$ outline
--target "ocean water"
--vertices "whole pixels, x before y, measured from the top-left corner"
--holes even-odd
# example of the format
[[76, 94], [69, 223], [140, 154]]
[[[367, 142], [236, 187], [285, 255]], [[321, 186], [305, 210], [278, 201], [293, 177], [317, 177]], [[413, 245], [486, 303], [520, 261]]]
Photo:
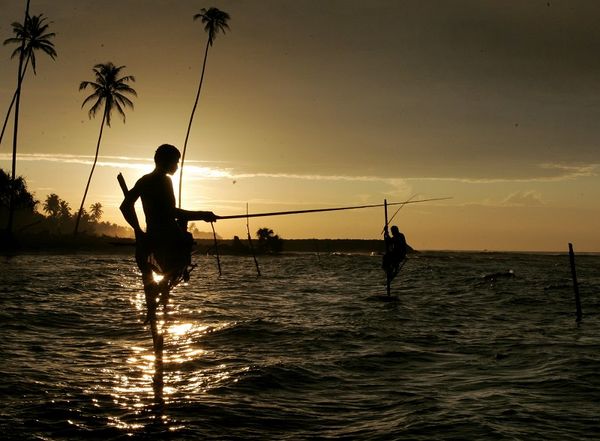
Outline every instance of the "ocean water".
[[175, 288], [164, 324], [163, 387], [153, 387], [154, 355], [149, 328], [143, 324], [144, 307], [140, 281], [131, 255], [23, 255], [0, 260], [0, 438], [20, 440], [256, 439], [439, 440], [567, 440], [600, 439], [600, 256], [576, 256], [584, 320], [577, 325], [568, 255], [484, 253], [423, 253], [411, 256], [392, 288], [397, 300], [385, 301], [376, 296], [386, 293], [379, 257], [364, 255], [330, 255], [302, 254], [259, 258], [263, 277], [257, 277], [252, 258], [222, 256], [223, 275], [219, 278], [213, 257], [199, 256], [190, 283]]

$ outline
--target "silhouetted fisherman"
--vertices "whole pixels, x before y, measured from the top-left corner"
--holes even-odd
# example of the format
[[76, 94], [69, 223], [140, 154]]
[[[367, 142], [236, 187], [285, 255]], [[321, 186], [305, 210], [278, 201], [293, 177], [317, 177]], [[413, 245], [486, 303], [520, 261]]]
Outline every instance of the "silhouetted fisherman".
[[[167, 303], [169, 290], [180, 281], [188, 279], [191, 268], [191, 254], [193, 243], [192, 235], [187, 230], [187, 221], [196, 220], [216, 222], [215, 213], [208, 211], [188, 211], [177, 208], [171, 178], [166, 175], [172, 175], [178, 170], [178, 163], [181, 156], [177, 148], [168, 144], [164, 144], [157, 148], [154, 158], [155, 169], [138, 180], [135, 185], [127, 194], [120, 208], [126, 220], [134, 230], [136, 239], [136, 262], [142, 274], [147, 308], [147, 321], [153, 321], [156, 316], [157, 301], [158, 295], [165, 308]], [[141, 197], [147, 227], [145, 232], [141, 229], [134, 207], [136, 200]], [[160, 282], [154, 279], [153, 272], [164, 277]]]
[[394, 225], [391, 228], [391, 237], [387, 232], [387, 227], [384, 235], [384, 239], [386, 243], [386, 252], [383, 257], [382, 267], [386, 273], [388, 284], [396, 277], [399, 272], [401, 263], [403, 262], [406, 257], [407, 251], [407, 245], [404, 234], [399, 231], [398, 227]]

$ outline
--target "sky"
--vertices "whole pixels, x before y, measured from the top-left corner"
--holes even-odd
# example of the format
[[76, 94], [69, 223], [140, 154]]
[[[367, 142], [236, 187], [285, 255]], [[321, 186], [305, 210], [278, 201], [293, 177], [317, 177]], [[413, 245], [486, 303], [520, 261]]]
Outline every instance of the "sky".
[[[91, 166], [102, 119], [89, 117], [82, 103], [87, 94], [78, 90], [79, 82], [93, 79], [93, 65], [111, 61], [135, 77], [135, 109], [127, 111], [125, 123], [115, 115], [111, 127], [104, 130], [98, 163], [85, 205], [102, 202], [105, 220], [125, 224], [117, 208], [122, 198], [115, 176], [122, 171], [129, 185], [151, 169], [154, 150], [163, 142], [182, 147], [198, 84], [207, 35], [193, 15], [212, 5], [230, 14], [230, 31], [218, 35], [210, 50], [200, 100], [191, 131], [184, 171], [184, 208], [213, 211], [220, 216], [256, 212], [333, 207], [443, 197], [453, 199], [404, 206], [393, 219], [416, 250], [564, 251], [572, 241], [576, 251], [600, 251], [600, 26], [599, 1], [373, 0], [214, 0], [208, 3], [197, 0], [31, 0], [30, 14], [42, 13], [50, 19], [58, 59], [37, 54], [37, 75], [28, 74], [23, 86], [17, 168], [39, 200], [54, 192], [78, 208]], [[270, 227], [283, 238], [380, 238], [384, 220], [383, 208], [252, 219], [249, 228]], [[16, 87], [17, 59], [10, 59], [13, 46], [0, 46], [0, 107], [3, 117]], [[23, 20], [25, 1], [0, 0], [0, 40], [12, 37], [11, 22]], [[246, 236], [245, 221], [224, 220], [214, 224], [221, 237]], [[12, 132], [0, 144], [0, 168], [10, 169]], [[199, 222], [198, 229], [210, 232], [210, 225]]]

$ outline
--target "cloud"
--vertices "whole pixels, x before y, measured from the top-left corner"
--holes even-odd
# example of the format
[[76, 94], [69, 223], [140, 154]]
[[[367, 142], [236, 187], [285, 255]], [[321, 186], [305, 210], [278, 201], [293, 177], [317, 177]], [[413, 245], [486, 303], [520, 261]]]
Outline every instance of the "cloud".
[[533, 190], [518, 190], [503, 198], [488, 198], [478, 201], [459, 203], [456, 205], [463, 207], [523, 207], [538, 207], [547, 205], [539, 191]]
[[559, 172], [555, 179], [556, 180], [570, 180], [582, 177], [587, 177], [596, 176], [596, 170], [600, 165], [594, 163], [588, 164], [570, 165], [551, 163], [540, 164], [540, 168]]
[[537, 206], [546, 205], [542, 198], [542, 194], [537, 191], [533, 190], [528, 190], [526, 191], [519, 191], [512, 193], [503, 200], [500, 204], [502, 206]]
[[[359, 175], [282, 173], [245, 172], [237, 173], [231, 168], [196, 165], [206, 162], [202, 161], [187, 160], [185, 167], [184, 178], [193, 181], [216, 179], [238, 180], [259, 178], [295, 180], [379, 183], [392, 187], [386, 194], [393, 195], [405, 195], [411, 193], [416, 182], [422, 181], [473, 184], [526, 183], [557, 182], [574, 180], [580, 178], [597, 176], [600, 165], [596, 163], [578, 164], [544, 163], [537, 164], [528, 177], [492, 178], [441, 177], [429, 176], [399, 178], [368, 175]], [[96, 167], [108, 167], [116, 169], [133, 169], [145, 173], [150, 171], [153, 166], [153, 159], [122, 156], [100, 156]], [[88, 155], [25, 153], [19, 155], [18, 160], [23, 161], [53, 162], [68, 164], [78, 164], [92, 166], [94, 156]], [[9, 161], [12, 156], [8, 153], [0, 153], [0, 161]]]
[[489, 178], [440, 177], [413, 177], [405, 178], [406, 181], [429, 181], [452, 182], [472, 184], [520, 183], [549, 182], [557, 182], [574, 180], [578, 178], [597, 176], [597, 170], [600, 166], [600, 164], [595, 163], [585, 164], [570, 165], [554, 163], [543, 163], [535, 165], [537, 172], [531, 171], [531, 176], [525, 177]]
[[[154, 166], [153, 159], [118, 156], [99, 156], [97, 163], [97, 167], [105, 167], [119, 169], [134, 169], [143, 172], [150, 172]], [[67, 164], [79, 164], [89, 166], [93, 164], [93, 156], [85, 155], [57, 154], [53, 154], [32, 153], [30, 154], [18, 154], [18, 161], [39, 162], [53, 162]], [[212, 167], [205, 167], [193, 165], [186, 165], [185, 170], [186, 174], [192, 179], [223, 178], [231, 178], [232, 176], [229, 171]], [[11, 155], [3, 152], [0, 156], [0, 161], [10, 159]], [[186, 162], [197, 163], [200, 161], [186, 161]]]
[[[406, 186], [406, 184], [399, 185], [403, 180], [373, 176], [356, 176], [309, 174], [269, 173], [234, 173], [231, 169], [193, 165], [189, 164], [201, 163], [201, 161], [186, 160], [185, 170], [184, 174], [186, 179], [194, 180], [209, 179], [246, 179], [261, 178], [332, 181], [384, 182], [399, 188]], [[121, 169], [135, 169], [147, 172], [153, 168], [153, 159], [121, 156], [99, 156], [97, 167], [107, 167]], [[55, 162], [67, 164], [73, 164], [92, 165], [94, 156], [88, 155], [26, 153], [18, 155], [18, 161], [45, 162]], [[0, 161], [12, 159], [10, 153], [0, 153]]]

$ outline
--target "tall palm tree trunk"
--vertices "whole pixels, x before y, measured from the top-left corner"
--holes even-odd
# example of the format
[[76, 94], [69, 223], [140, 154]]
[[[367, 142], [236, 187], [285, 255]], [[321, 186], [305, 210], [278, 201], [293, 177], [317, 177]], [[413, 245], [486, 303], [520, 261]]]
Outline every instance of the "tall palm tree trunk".
[[[19, 60], [15, 106], [14, 126], [13, 143], [12, 166], [12, 170], [10, 190], [9, 211], [7, 230], [8, 234], [12, 236], [12, 231], [14, 219], [15, 203], [15, 193], [16, 167], [17, 142], [18, 134], [18, 119], [20, 103], [21, 88], [23, 76], [23, 58], [25, 46], [25, 39], [23, 39], [19, 56]], [[23, 26], [25, 26], [28, 18], [29, 18], [29, 10], [30, 0], [27, 1]]]
[[86, 186], [80, 208], [78, 212], [74, 231], [74, 235], [77, 235], [80, 221], [82, 215], [86, 197], [88, 192], [91, 181], [96, 164], [98, 158], [100, 145], [102, 137], [104, 125], [106, 120], [108, 109], [109, 108], [105, 107], [98, 140], [93, 164]]
[[179, 209], [182, 205], [182, 194], [183, 172], [184, 163], [188, 140], [191, 129], [193, 119], [198, 103], [203, 81], [207, 59], [208, 52], [210, 45], [210, 38], [209, 38], [206, 45], [203, 64], [202, 69], [200, 81], [196, 97], [190, 118], [185, 138], [181, 161], [180, 172], [179, 190], [178, 201]]
[[[0, 144], [1, 144], [7, 125], [11, 112], [16, 100], [17, 95], [17, 91], [16, 89], [12, 99], [7, 111], [0, 135]], [[23, 71], [21, 75], [21, 84], [24, 79], [30, 58], [30, 56], [28, 56], [24, 66]]]

